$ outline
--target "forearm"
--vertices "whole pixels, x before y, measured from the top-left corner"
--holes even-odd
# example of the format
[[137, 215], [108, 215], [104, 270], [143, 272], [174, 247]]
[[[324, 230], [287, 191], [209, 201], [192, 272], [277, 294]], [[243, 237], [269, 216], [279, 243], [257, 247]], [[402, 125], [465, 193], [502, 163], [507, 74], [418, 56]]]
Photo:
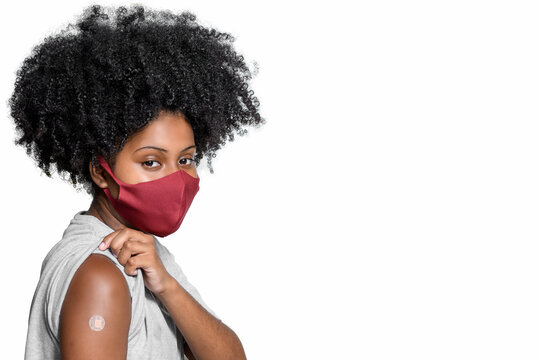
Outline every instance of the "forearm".
[[237, 335], [227, 326], [208, 312], [171, 276], [169, 284], [163, 292], [156, 294], [172, 317], [176, 325], [183, 335], [193, 354], [197, 360], [230, 359], [246, 359], [243, 347]]

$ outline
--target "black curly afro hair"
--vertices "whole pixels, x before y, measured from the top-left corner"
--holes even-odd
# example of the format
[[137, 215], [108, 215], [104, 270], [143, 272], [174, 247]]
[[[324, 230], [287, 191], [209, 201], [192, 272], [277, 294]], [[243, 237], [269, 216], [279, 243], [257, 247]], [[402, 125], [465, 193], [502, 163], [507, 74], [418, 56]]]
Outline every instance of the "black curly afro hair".
[[[259, 102], [247, 85], [253, 74], [244, 61], [244, 57], [235, 51], [232, 45], [235, 38], [229, 34], [201, 26], [193, 13], [186, 11], [176, 14], [166, 10], [152, 10], [139, 4], [112, 8], [93, 5], [86, 7], [75, 24], [71, 24], [57, 34], [46, 37], [43, 42], [36, 46], [18, 69], [13, 94], [8, 101], [19, 138], [15, 140], [15, 145], [23, 145], [47, 176], [51, 177], [51, 164], [55, 164], [58, 174], [68, 173], [74, 188], [79, 184], [94, 197], [99, 189], [91, 179], [88, 166], [90, 161], [98, 167], [96, 157], [99, 153], [114, 166], [115, 155], [122, 149], [129, 136], [141, 130], [162, 111], [181, 112], [192, 126], [197, 150], [194, 160], [197, 165], [205, 155], [209, 171], [213, 174], [212, 161], [217, 150], [228, 141], [234, 141], [234, 134], [245, 135], [247, 125], [258, 127], [266, 122], [259, 114]], [[254, 62], [253, 75], [259, 70]]]

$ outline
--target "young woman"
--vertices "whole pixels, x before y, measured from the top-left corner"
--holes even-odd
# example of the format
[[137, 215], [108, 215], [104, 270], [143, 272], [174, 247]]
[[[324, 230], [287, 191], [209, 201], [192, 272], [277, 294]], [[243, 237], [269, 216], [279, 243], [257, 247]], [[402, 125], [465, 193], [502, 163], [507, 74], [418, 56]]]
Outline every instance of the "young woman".
[[93, 198], [88, 210], [76, 212], [61, 237], [45, 257], [30, 310], [25, 359], [182, 359], [184, 354], [190, 359], [243, 359], [245, 355], [241, 342], [234, 332], [224, 324], [203, 300], [197, 290], [187, 279], [169, 251], [155, 236], [166, 237], [179, 228], [199, 188], [197, 166], [204, 155], [213, 174], [211, 160], [226, 141], [246, 133], [245, 126], [259, 126], [265, 122], [258, 112], [259, 102], [247, 85], [253, 74], [232, 46], [233, 36], [197, 24], [194, 14], [151, 10], [139, 5], [114, 9], [95, 5], [87, 8], [75, 24], [39, 44], [18, 70], [14, 92], [10, 100], [11, 113], [20, 137], [15, 143], [24, 146], [47, 175], [51, 177], [51, 164], [61, 173], [68, 174], [74, 186], [81, 185]]

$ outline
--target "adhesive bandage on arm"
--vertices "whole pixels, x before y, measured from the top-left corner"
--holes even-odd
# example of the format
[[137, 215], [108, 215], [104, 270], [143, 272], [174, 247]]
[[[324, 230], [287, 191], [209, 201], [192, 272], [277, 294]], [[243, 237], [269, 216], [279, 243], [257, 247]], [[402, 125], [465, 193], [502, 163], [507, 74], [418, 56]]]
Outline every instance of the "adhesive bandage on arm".
[[100, 315], [99, 315], [96, 314], [89, 318], [89, 324], [90, 328], [94, 331], [99, 331], [103, 330], [104, 326], [105, 326], [105, 322], [104, 318]]

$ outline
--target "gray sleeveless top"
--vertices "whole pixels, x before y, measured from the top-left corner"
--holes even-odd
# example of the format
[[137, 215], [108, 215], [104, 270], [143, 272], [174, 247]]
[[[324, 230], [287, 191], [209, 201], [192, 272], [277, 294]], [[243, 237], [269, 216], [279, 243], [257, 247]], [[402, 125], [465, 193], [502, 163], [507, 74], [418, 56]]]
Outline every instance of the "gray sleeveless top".
[[[153, 293], [145, 287], [141, 269], [137, 269], [138, 274], [134, 276], [125, 274], [123, 267], [109, 249], [101, 251], [98, 247], [103, 237], [115, 231], [93, 215], [85, 215], [86, 211], [79, 211], [74, 216], [65, 230], [60, 241], [55, 244], [48, 253], [42, 263], [39, 280], [30, 307], [25, 353], [25, 360], [50, 359], [61, 359], [59, 340], [59, 318], [63, 301], [73, 276], [82, 263], [93, 253], [103, 254], [113, 261], [124, 276], [130, 290], [132, 305], [132, 314], [128, 337], [127, 360], [166, 359], [184, 359], [183, 350], [183, 338], [166, 309]], [[156, 249], [165, 268], [193, 298], [215, 317], [220, 319], [205, 303], [196, 288], [189, 283], [181, 268], [175, 261], [174, 257], [164, 245], [154, 236]]]

